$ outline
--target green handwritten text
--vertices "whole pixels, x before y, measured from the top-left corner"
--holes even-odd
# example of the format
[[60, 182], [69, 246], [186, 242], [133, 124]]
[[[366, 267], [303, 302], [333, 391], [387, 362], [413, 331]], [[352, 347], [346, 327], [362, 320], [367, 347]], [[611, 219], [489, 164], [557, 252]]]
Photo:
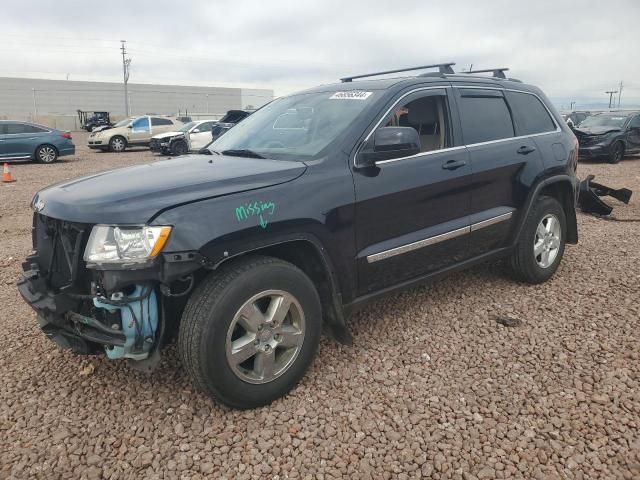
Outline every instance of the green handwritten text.
[[235, 211], [235, 215], [238, 222], [241, 222], [253, 217], [258, 217], [258, 223], [262, 228], [266, 228], [268, 224], [267, 217], [273, 215], [277, 205], [271, 201], [264, 202], [262, 201], [254, 201], [236, 207]]

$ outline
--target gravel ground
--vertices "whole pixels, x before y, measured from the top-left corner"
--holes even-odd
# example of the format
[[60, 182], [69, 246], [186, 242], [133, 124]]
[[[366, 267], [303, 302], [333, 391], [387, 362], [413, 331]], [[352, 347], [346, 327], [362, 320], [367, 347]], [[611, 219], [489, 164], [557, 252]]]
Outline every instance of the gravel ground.
[[[356, 344], [348, 348], [324, 339], [318, 357], [303, 382], [291, 394], [268, 407], [244, 412], [227, 410], [192, 389], [172, 346], [158, 370], [149, 377], [129, 370], [125, 364], [92, 357], [78, 357], [60, 350], [39, 331], [34, 314], [18, 295], [14, 282], [30, 246], [30, 199], [34, 192], [47, 184], [83, 174], [151, 160], [150, 152], [94, 153], [83, 147], [86, 136], [75, 134], [79, 154], [52, 166], [24, 164], [13, 167], [18, 183], [0, 186], [2, 249], [0, 256], [0, 282], [3, 334], [0, 338], [0, 478], [341, 478], [441, 478], [474, 479], [513, 478], [640, 478], [640, 305], [640, 156], [616, 165], [580, 164], [581, 177], [594, 172], [598, 181], [635, 189], [636, 197], [628, 207], [613, 200], [615, 217], [632, 221], [607, 221], [579, 213], [580, 245], [568, 247], [561, 268], [551, 282], [531, 287], [509, 281], [500, 265], [485, 266], [386, 299], [357, 314], [350, 325]], [[497, 322], [506, 318], [518, 325], [509, 327]]]

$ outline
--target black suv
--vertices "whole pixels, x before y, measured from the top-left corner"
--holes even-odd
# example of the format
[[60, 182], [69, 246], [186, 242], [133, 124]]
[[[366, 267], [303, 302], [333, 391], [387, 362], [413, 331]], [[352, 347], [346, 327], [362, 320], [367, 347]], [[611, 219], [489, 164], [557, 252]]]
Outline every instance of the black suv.
[[619, 163], [626, 154], [640, 153], [640, 111], [612, 111], [595, 114], [585, 119], [579, 126], [574, 128], [574, 132], [579, 142], [579, 157], [586, 159], [605, 159], [611, 163]]
[[153, 368], [163, 346], [176, 333], [182, 362], [197, 386], [226, 404], [240, 409], [264, 405], [288, 392], [303, 376], [313, 359], [323, 328], [343, 343], [351, 341], [345, 324], [356, 309], [382, 295], [482, 262], [508, 258], [516, 277], [531, 284], [547, 281], [558, 268], [566, 243], [576, 243], [577, 140], [540, 89], [504, 77], [501, 69], [495, 78], [453, 73], [448, 63], [439, 72], [401, 78], [356, 81], [352, 78], [277, 99], [251, 115], [212, 144], [208, 153], [124, 168], [51, 186], [37, 193], [33, 200], [33, 252], [24, 263], [24, 277], [17, 283], [22, 296], [37, 311], [43, 331], [61, 346], [83, 354], [105, 353], [109, 358], [129, 358], [137, 368]]

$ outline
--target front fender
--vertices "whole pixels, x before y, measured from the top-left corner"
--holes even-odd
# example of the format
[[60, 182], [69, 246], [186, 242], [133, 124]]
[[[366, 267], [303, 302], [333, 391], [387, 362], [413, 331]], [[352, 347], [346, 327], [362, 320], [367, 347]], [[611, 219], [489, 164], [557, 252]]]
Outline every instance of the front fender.
[[342, 294], [348, 301], [355, 290], [353, 207], [353, 184], [349, 176], [320, 173], [309, 175], [305, 174], [292, 182], [200, 201], [175, 207], [160, 214], [152, 223], [158, 225], [172, 225], [173, 229], [164, 251], [169, 254], [197, 250], [205, 259], [209, 267], [213, 268], [230, 258], [283, 243], [303, 240], [311, 243], [322, 255], [334, 276]]

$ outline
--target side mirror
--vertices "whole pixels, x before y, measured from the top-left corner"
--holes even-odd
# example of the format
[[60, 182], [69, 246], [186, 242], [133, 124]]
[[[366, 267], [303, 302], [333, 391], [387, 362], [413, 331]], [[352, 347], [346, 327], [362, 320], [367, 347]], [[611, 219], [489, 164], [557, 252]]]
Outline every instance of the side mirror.
[[130, 125], [127, 125], [128, 130], [129, 129], [133, 129], [133, 125], [132, 124], [128, 124]]
[[374, 165], [376, 162], [415, 155], [421, 152], [421, 144], [419, 134], [414, 128], [408, 127], [382, 127], [375, 131], [373, 138], [358, 155], [356, 163], [362, 167]]

